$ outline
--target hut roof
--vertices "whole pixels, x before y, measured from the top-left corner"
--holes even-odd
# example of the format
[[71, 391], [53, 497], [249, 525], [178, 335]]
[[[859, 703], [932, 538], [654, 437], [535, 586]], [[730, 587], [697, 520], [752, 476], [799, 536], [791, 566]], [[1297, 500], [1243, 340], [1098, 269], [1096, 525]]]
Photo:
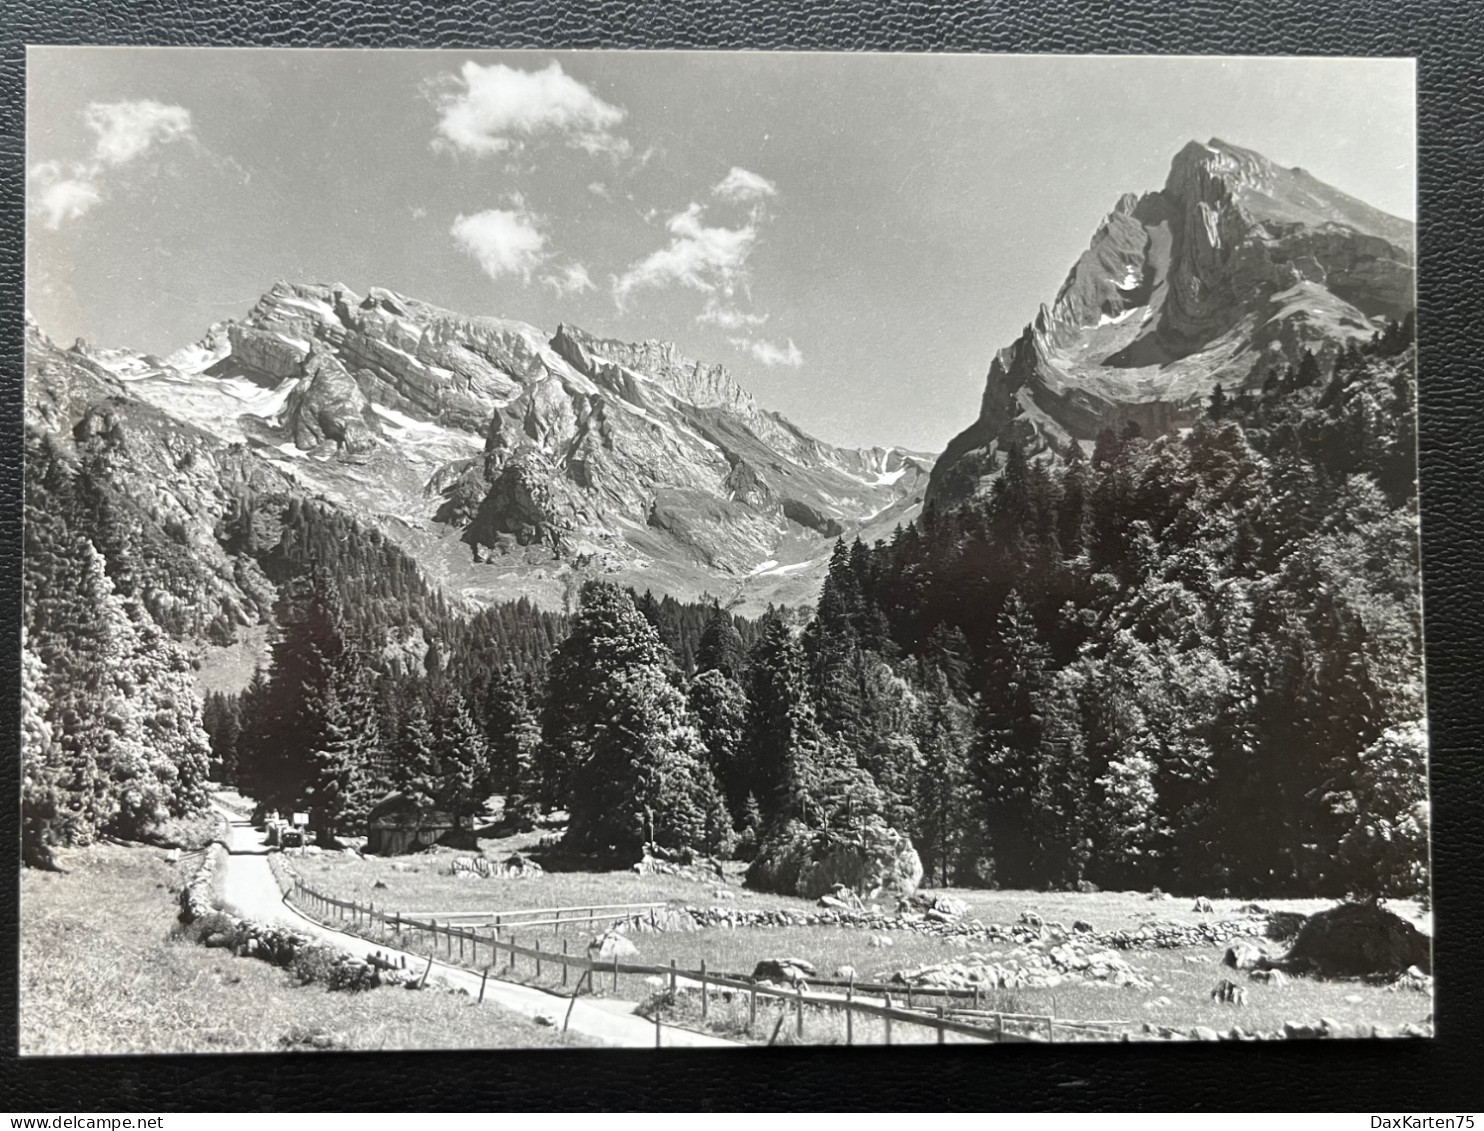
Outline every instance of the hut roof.
[[452, 827], [455, 823], [452, 814], [427, 803], [424, 799], [405, 792], [394, 792], [381, 799], [370, 811], [367, 818], [368, 826], [395, 827]]

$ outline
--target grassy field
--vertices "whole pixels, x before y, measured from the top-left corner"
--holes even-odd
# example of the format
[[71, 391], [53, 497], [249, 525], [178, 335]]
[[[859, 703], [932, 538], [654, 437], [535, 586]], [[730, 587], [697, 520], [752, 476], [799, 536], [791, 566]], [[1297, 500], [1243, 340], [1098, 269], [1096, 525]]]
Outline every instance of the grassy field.
[[[1114, 1033], [1144, 1038], [1145, 1026], [1277, 1032], [1288, 1022], [1311, 1024], [1325, 1019], [1344, 1027], [1374, 1025], [1390, 1030], [1427, 1020], [1433, 1008], [1429, 996], [1353, 981], [1296, 979], [1281, 988], [1253, 982], [1221, 966], [1222, 947], [1196, 946], [1120, 952], [1151, 988], [1119, 987], [1097, 982], [986, 990], [983, 1009], [1082, 1020], [1117, 1021]], [[457, 879], [447, 873], [454, 853], [441, 850], [393, 860], [333, 854], [292, 859], [308, 884], [332, 895], [401, 911], [504, 910], [661, 900], [711, 906], [716, 886], [668, 876], [638, 876], [632, 873], [562, 872], [525, 880]], [[1014, 959], [1014, 944], [932, 936], [906, 930], [885, 931], [893, 946], [872, 946], [873, 931], [827, 926], [633, 934], [642, 963], [698, 970], [747, 975], [760, 959], [796, 956], [812, 962], [826, 978], [842, 965], [855, 967], [857, 981], [886, 981], [897, 970], [964, 959], [968, 954]], [[1088, 921], [1098, 932], [1134, 929], [1153, 920], [1192, 924], [1211, 919], [1237, 918], [1242, 899], [1214, 899], [1214, 916], [1195, 913], [1192, 898], [1156, 899], [1137, 892], [1052, 893], [950, 889], [971, 907], [965, 918], [1009, 926], [1029, 909], [1050, 922]], [[753, 1028], [747, 1028], [748, 1003], [715, 995], [704, 1028], [748, 1041], [767, 1042], [783, 1006], [763, 1003]], [[514, 927], [514, 939], [524, 945], [582, 953], [594, 929], [548, 927], [528, 932]], [[594, 987], [598, 994], [646, 1002], [664, 989], [653, 976], [620, 975], [617, 986], [604, 974]], [[810, 901], [741, 891], [739, 866], [728, 865], [737, 907], [812, 910]], [[806, 1042], [844, 1042], [845, 1024], [840, 1014], [806, 1012]], [[701, 1028], [698, 994], [684, 993], [661, 1002], [666, 1022]], [[529, 958], [495, 972], [503, 978], [560, 987], [560, 969], [547, 962], [539, 979]], [[1227, 975], [1244, 987], [1248, 998], [1242, 1007], [1213, 1002], [1209, 992]], [[1327, 900], [1262, 900], [1265, 907], [1309, 914], [1333, 905]], [[892, 1043], [937, 1040], [927, 1029], [896, 1025]], [[855, 1043], [878, 1043], [884, 1035], [880, 1020], [857, 1024]], [[1431, 932], [1430, 917], [1414, 904], [1396, 903], [1391, 908]], [[512, 841], [482, 844], [488, 856], [500, 860], [523, 844]], [[794, 1021], [786, 1020], [778, 1033], [779, 1043], [795, 1041]], [[428, 940], [405, 935], [392, 941], [416, 950]], [[1073, 1032], [1057, 1029], [1057, 1039], [1077, 1039]]]
[[543, 1047], [581, 1045], [583, 1040], [544, 1028], [508, 1011], [475, 1005], [467, 997], [440, 992], [381, 989], [359, 994], [333, 993], [317, 986], [301, 986], [282, 968], [191, 943], [174, 927], [183, 865], [169, 865], [160, 849], [100, 845], [61, 854], [68, 875], [25, 870], [21, 875], [20, 1052], [24, 1055], [62, 1055], [358, 1049]]
[[[712, 893], [722, 886], [732, 889], [737, 906], [750, 909], [775, 908], [808, 911], [816, 909], [812, 901], [745, 891], [741, 887], [744, 864], [727, 862], [726, 881], [703, 882], [672, 875], [638, 875], [632, 872], [550, 871], [533, 878], [462, 879], [450, 874], [453, 858], [474, 854], [441, 848], [399, 858], [363, 857], [339, 852], [310, 855], [287, 854], [293, 867], [311, 886], [332, 896], [403, 910], [440, 911], [514, 909], [673, 901], [706, 907], [719, 902]], [[497, 862], [530, 847], [530, 836], [479, 841], [485, 857]]]

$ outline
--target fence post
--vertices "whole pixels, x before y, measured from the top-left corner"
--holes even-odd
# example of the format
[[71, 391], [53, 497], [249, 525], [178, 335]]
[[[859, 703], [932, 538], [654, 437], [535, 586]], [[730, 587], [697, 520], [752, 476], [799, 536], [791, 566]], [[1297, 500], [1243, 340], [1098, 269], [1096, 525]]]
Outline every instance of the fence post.
[[677, 968], [677, 960], [673, 958], [670, 961], [670, 989], [673, 994], [678, 988]]
[[481, 1005], [484, 997], [486, 985], [489, 974], [489, 968], [487, 965], [484, 969], [481, 980], [478, 1001]]
[[517, 954], [515, 948], [517, 944], [516, 936], [512, 933], [510, 940], [510, 950], [509, 969], [513, 972], [516, 966]]
[[559, 934], [561, 911], [559, 907], [555, 912], [553, 923], [553, 934]]
[[754, 1027], [756, 1022], [757, 1002], [757, 991], [755, 986], [750, 989], [749, 1000], [749, 1023], [748, 1021], [749, 1032]]
[[562, 939], [562, 952], [564, 959], [562, 963], [562, 986], [568, 985], [568, 963], [564, 960], [568, 954], [568, 940]]
[[973, 983], [973, 1007], [975, 1011], [978, 1011], [980, 1007], [980, 987], [978, 983]]
[[[884, 1016], [885, 1038], [885, 1045], [891, 1046], [892, 1030], [892, 1018], [889, 1012]], [[886, 993], [884, 997], [885, 1008], [889, 1011], [892, 1007], [892, 999], [890, 993]]]
[[847, 1046], [853, 1045], [853, 977], [851, 983], [847, 986], [846, 1011]]
[[[465, 932], [460, 930], [458, 935], [459, 941], [459, 957], [461, 962], [463, 961], [465, 948], [464, 946], [465, 938]], [[450, 953], [451, 951], [451, 942], [450, 944]]]
[[613, 957], [612, 974], [612, 991], [616, 994], [618, 990], [618, 974], [619, 958], [616, 952]]
[[661, 1020], [661, 1003], [662, 999], [657, 997], [654, 1006], [655, 1044], [656, 1049], [661, 1048], [661, 1035], [662, 1031]]
[[803, 992], [801, 985], [795, 984], [796, 996], [796, 1034], [801, 1040], [804, 1035]]
[[709, 999], [706, 961], [703, 957], [700, 962], [701, 1019], [704, 1023], [708, 1017], [708, 997]]
[[[945, 1043], [946, 1039], [946, 1032], [941, 1023], [937, 1028], [937, 1043], [941, 1045]], [[945, 1018], [945, 1011], [946, 1007], [940, 1005], [937, 1009], [937, 1014], [940, 1024]]]
[[427, 964], [419, 982], [419, 989], [424, 987], [433, 962], [433, 957], [429, 956]]
[[906, 1006], [910, 1011], [913, 1007], [912, 985], [909, 983], [906, 990]]
[[538, 936], [535, 941], [536, 956], [535, 961], [535, 968], [536, 976], [539, 980], [542, 972], [542, 967], [541, 944]]

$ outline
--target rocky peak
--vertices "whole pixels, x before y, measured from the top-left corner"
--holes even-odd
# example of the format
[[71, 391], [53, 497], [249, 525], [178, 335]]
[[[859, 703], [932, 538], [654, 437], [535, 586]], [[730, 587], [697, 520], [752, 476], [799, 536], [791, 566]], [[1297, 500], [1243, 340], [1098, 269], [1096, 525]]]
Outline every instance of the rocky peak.
[[1175, 155], [1163, 189], [1137, 196], [1124, 193], [1101, 223], [1050, 305], [1043, 305], [1017, 341], [997, 352], [990, 366], [979, 420], [952, 442], [934, 470], [933, 497], [948, 499], [982, 488], [999, 452], [1019, 441], [1033, 454], [1136, 421], [1149, 436], [1190, 424], [1217, 382], [1230, 390], [1258, 381], [1271, 366], [1295, 363], [1306, 348], [1323, 356], [1372, 335], [1384, 319], [1402, 317], [1414, 304], [1413, 227], [1319, 181], [1301, 169], [1286, 169], [1258, 154], [1214, 138], [1208, 143], [1191, 142]]

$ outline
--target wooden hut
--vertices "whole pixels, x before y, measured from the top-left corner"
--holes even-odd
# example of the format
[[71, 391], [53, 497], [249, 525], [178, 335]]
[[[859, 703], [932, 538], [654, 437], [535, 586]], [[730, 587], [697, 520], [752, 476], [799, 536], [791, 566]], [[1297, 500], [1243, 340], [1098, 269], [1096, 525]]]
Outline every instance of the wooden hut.
[[455, 821], [450, 813], [427, 805], [424, 801], [406, 793], [399, 792], [388, 795], [375, 805], [368, 815], [366, 851], [377, 855], [399, 855], [418, 851], [433, 846], [455, 829]]

